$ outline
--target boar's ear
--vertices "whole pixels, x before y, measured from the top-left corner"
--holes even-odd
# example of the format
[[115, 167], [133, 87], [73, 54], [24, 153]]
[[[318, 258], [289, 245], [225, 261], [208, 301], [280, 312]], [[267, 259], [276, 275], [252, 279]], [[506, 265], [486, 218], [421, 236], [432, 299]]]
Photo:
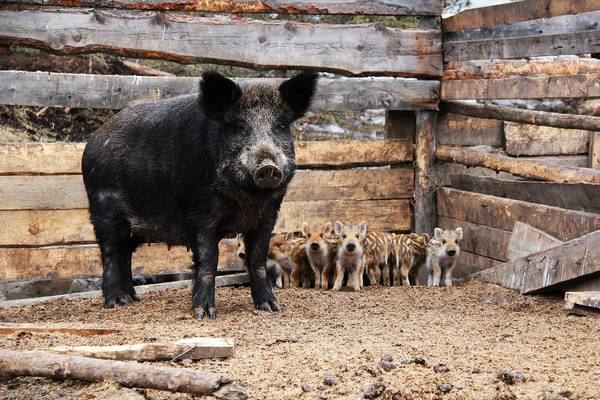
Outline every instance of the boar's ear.
[[313, 71], [305, 71], [288, 80], [285, 81], [278, 87], [283, 100], [288, 105], [292, 112], [293, 120], [297, 119], [303, 116], [310, 106], [313, 95], [314, 95], [318, 78], [318, 73]]
[[463, 236], [463, 232], [462, 227], [459, 227], [455, 229], [455, 232], [457, 236], [457, 240], [462, 240]]
[[305, 222], [303, 222], [302, 231], [302, 235], [306, 237], [309, 234], [310, 230], [308, 224]]
[[330, 235], [332, 230], [332, 226], [331, 222], [327, 222], [324, 226], [323, 229], [323, 233], [327, 235]]
[[241, 89], [236, 83], [214, 71], [205, 71], [202, 75], [202, 80], [200, 84], [201, 97], [200, 98], [201, 106], [212, 116], [220, 116], [230, 107], [237, 102], [241, 95]]
[[286, 232], [285, 239], [287, 242], [291, 241], [294, 237], [294, 232], [288, 232], [287, 234]]
[[334, 226], [334, 230], [336, 235], [341, 235], [344, 227], [344, 225], [343, 223], [339, 221], [335, 221]]
[[439, 240], [440, 240], [443, 232], [442, 229], [436, 227], [434, 230], [434, 239]]
[[360, 224], [359, 229], [359, 233], [362, 239], [364, 239], [367, 233], [368, 227], [367, 223], [366, 221], [362, 221]]

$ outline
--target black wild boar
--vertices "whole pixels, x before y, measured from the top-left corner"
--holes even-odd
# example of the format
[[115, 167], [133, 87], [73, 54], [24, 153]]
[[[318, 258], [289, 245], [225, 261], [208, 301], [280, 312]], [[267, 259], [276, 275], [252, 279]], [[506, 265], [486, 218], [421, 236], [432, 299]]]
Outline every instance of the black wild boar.
[[192, 250], [195, 275], [192, 300], [194, 316], [200, 320], [205, 315], [215, 319], [215, 278], [218, 260], [218, 242], [227, 232], [243, 232], [251, 283], [251, 294], [256, 307], [266, 311], [281, 311], [268, 282], [265, 268], [269, 242], [282, 199], [295, 170], [295, 156], [290, 124], [307, 111], [314, 93], [318, 75], [313, 72], [305, 72], [281, 83], [278, 87], [265, 84], [240, 85], [214, 72], [205, 72], [200, 83], [200, 93], [152, 103], [140, 104], [121, 111], [96, 131], [85, 149], [82, 162], [82, 171], [89, 202], [91, 218], [100, 248], [103, 267], [102, 287], [105, 307], [110, 307], [138, 300], [132, 284], [131, 254], [143, 242], [162, 242], [175, 245], [186, 245]]

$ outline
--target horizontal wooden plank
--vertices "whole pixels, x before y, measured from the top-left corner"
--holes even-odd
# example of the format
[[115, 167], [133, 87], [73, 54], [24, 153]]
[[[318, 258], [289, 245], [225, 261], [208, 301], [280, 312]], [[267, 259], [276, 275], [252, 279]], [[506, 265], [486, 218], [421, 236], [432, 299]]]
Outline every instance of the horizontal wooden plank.
[[460, 243], [461, 248], [471, 253], [500, 261], [508, 261], [507, 250], [511, 235], [509, 231], [465, 221], [439, 215], [438, 218], [438, 226], [444, 229], [455, 229], [462, 226], [463, 232], [463, 238]]
[[[322, 200], [335, 200], [349, 198], [360, 200], [412, 198], [414, 183], [414, 175], [411, 167], [393, 169], [385, 168], [323, 171], [315, 170], [301, 170], [297, 172], [289, 186], [284, 202], [295, 201]], [[53, 176], [0, 176], [0, 210], [81, 209], [88, 208], [87, 196], [81, 175], [55, 175]]]
[[[296, 142], [295, 148], [297, 168], [340, 168], [374, 166], [379, 166], [413, 161], [413, 144], [407, 141], [393, 140], [375, 140], [371, 141], [351, 140], [341, 140], [337, 141], [318, 141]], [[48, 175], [81, 174], [81, 159], [85, 144], [79, 143], [20, 143], [16, 144], [0, 144], [0, 175]]]
[[442, 27], [445, 32], [453, 32], [471, 29], [484, 28], [502, 24], [513, 24], [518, 22], [546, 18], [550, 18], [563, 15], [581, 13], [598, 10], [600, 9], [600, 0], [588, 0], [584, 1], [574, 0], [527, 0], [470, 9], [449, 17], [442, 20]]
[[473, 280], [481, 281], [491, 283], [510, 289], [520, 291], [523, 283], [523, 279], [525, 271], [525, 265], [514, 266], [507, 263], [502, 264], [494, 265], [493, 267], [476, 272], [471, 276]]
[[589, 213], [563, 209], [555, 207], [458, 190], [450, 188], [443, 188], [437, 191], [437, 210], [439, 215], [505, 230], [512, 231], [516, 222], [520, 221], [536, 227], [557, 238], [564, 241], [570, 240], [594, 231], [600, 229], [600, 214]]
[[499, 79], [512, 77], [538, 75], [552, 76], [600, 74], [600, 60], [592, 58], [588, 58], [574, 56], [549, 59], [530, 59], [508, 60], [481, 60], [453, 61], [446, 64], [444, 70], [443, 80]]
[[[33, 279], [66, 279], [99, 277], [103, 274], [98, 245], [92, 244], [88, 245], [60, 246], [28, 248], [0, 248], [0, 281], [9, 281]], [[177, 246], [167, 250], [167, 246], [159, 244], [154, 244], [150, 246], [141, 246], [134, 253], [132, 263], [132, 270], [134, 275], [148, 275], [169, 274], [189, 272], [192, 264], [192, 253], [187, 251], [185, 247]], [[219, 247], [219, 270], [236, 271], [242, 271], [243, 267], [240, 260], [236, 254], [236, 240], [228, 239], [222, 241]]]
[[[200, 78], [192, 77], [175, 77], [78, 74], [19, 71], [0, 71], [0, 104], [35, 106], [59, 106], [79, 108], [121, 109], [141, 101], [155, 101], [181, 95], [198, 93]], [[350, 110], [359, 111], [367, 109], [436, 109], [439, 96], [439, 82], [411, 79], [381, 77], [377, 78], [356, 78], [320, 79], [311, 109], [318, 110]], [[233, 79], [239, 82], [256, 83], [260, 82], [272, 85], [278, 85], [282, 80], [277, 78], [250, 78], [248, 79]]]
[[359, 1], [345, 0], [245, 0], [230, 1], [208, 0], [201, 1], [193, 0], [171, 0], [167, 2], [163, 0], [77, 0], [74, 4], [73, 0], [3, 0], [8, 4], [44, 5], [51, 6], [109, 8], [139, 10], [188, 11], [226, 13], [311, 14], [347, 14], [370, 15], [440, 15], [442, 10], [442, 2], [438, 0], [363, 0]]
[[436, 153], [437, 159], [443, 161], [451, 161], [470, 166], [484, 167], [499, 171], [504, 171], [516, 175], [536, 180], [542, 180], [560, 183], [566, 182], [571, 183], [600, 184], [600, 170], [585, 168], [577, 168], [557, 165], [531, 160], [518, 159], [501, 154], [488, 152], [476, 147], [470, 148], [463, 148], [448, 146], [438, 146]]
[[[373, 229], [400, 230], [405, 231], [411, 229], [412, 217], [410, 206], [408, 199], [394, 199], [390, 200], [320, 200], [283, 202], [275, 230], [282, 232], [301, 231], [304, 222], [320, 226], [337, 219], [344, 221], [357, 223], [365, 219]], [[70, 243], [90, 243], [95, 241], [93, 229], [89, 221], [88, 211], [84, 209], [77, 210], [26, 210], [0, 211], [0, 223], [3, 228], [0, 232], [0, 246], [35, 246]]]
[[444, 42], [444, 61], [480, 60], [485, 59], [499, 58], [504, 59], [540, 56], [574, 55], [600, 52], [600, 32], [595, 25], [591, 30], [558, 34], [536, 35], [494, 39], [471, 40], [451, 42]]
[[465, 280], [471, 279], [471, 275], [487, 269], [493, 268], [501, 264], [500, 261], [465, 251], [461, 251], [461, 253], [458, 257], [456, 263], [453, 273], [453, 277]]
[[558, 128], [508, 122], [504, 123], [504, 131], [506, 139], [506, 153], [511, 156], [532, 155], [588, 154], [590, 131], [573, 129]]
[[525, 99], [548, 98], [585, 98], [600, 97], [600, 76], [596, 74], [587, 74], [585, 75], [541, 76], [527, 76], [496, 79], [445, 80], [441, 84], [441, 100], [490, 99]]
[[522, 181], [510, 180], [493, 177], [472, 176], [461, 174], [451, 174], [450, 178], [452, 187], [456, 189], [529, 202], [536, 203], [573, 210], [600, 214], [600, 185], [593, 185], [528, 181]]
[[487, 118], [538, 125], [549, 126], [571, 129], [582, 129], [596, 131], [600, 131], [600, 117], [596, 117], [585, 115], [579, 115], [533, 110], [529, 110], [512, 107], [500, 106], [492, 104], [484, 104], [472, 103], [464, 101], [445, 101], [440, 103], [440, 109], [447, 112], [451, 112], [472, 117]]
[[574, 305], [578, 305], [597, 309], [597, 311], [600, 311], [600, 291], [588, 291], [584, 292], [565, 292], [565, 308], [573, 308]]
[[63, 54], [77, 54], [99, 52], [136, 57], [158, 58], [185, 63], [217, 63], [259, 68], [312, 68], [351, 75], [437, 76], [442, 73], [441, 32], [433, 30], [406, 30], [384, 26], [380, 24], [354, 25], [307, 24], [290, 21], [265, 22], [231, 18], [211, 18], [156, 12], [84, 10], [55, 12], [37, 11], [0, 11], [0, 44], [26, 45]]
[[438, 113], [436, 129], [436, 137], [439, 143], [445, 145], [465, 146], [484, 145], [495, 147], [500, 147], [504, 145], [503, 125], [502, 121], [468, 117], [459, 114], [447, 113]]

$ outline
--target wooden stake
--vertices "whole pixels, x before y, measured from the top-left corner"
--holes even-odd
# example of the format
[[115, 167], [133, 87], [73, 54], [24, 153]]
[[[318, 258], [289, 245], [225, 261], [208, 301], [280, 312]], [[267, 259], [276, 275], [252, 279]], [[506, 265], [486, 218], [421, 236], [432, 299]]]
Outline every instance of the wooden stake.
[[434, 132], [435, 128], [436, 112], [428, 111], [417, 111], [416, 134], [416, 160], [415, 183], [415, 201], [414, 205], [415, 215], [415, 231], [418, 233], [427, 233], [432, 234], [436, 224], [434, 172], [433, 167], [435, 159], [436, 149], [436, 145]]

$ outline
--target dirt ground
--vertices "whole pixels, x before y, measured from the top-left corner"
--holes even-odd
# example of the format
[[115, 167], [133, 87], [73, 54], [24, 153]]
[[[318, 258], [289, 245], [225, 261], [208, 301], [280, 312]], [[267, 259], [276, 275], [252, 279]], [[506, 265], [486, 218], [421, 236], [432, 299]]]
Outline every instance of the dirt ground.
[[[248, 288], [217, 288], [218, 320], [195, 321], [190, 314], [190, 292], [184, 289], [143, 294], [141, 304], [111, 310], [103, 309], [100, 300], [57, 301], [23, 308], [2, 310], [1, 319], [5, 322], [23, 322], [81, 324], [123, 329], [119, 334], [86, 337], [62, 334], [14, 334], [0, 337], [0, 347], [23, 350], [40, 349], [58, 345], [119, 344], [174, 339], [195, 336], [235, 337], [236, 353], [233, 358], [221, 360], [203, 360], [192, 363], [191, 368], [219, 373], [235, 378], [255, 399], [355, 399], [363, 397], [390, 399], [600, 399], [600, 318], [564, 316], [561, 298], [529, 297], [491, 285], [470, 283], [448, 289], [370, 287], [358, 293], [294, 289], [279, 290], [276, 295], [287, 310], [280, 314], [267, 314], [253, 310]], [[178, 399], [192, 396], [149, 390], [124, 389], [112, 383], [88, 384], [72, 381], [60, 382], [37, 378], [21, 378], [0, 384], [0, 399], [144, 399]], [[516, 380], [511, 384], [500, 379], [501, 372], [509, 372]]]

